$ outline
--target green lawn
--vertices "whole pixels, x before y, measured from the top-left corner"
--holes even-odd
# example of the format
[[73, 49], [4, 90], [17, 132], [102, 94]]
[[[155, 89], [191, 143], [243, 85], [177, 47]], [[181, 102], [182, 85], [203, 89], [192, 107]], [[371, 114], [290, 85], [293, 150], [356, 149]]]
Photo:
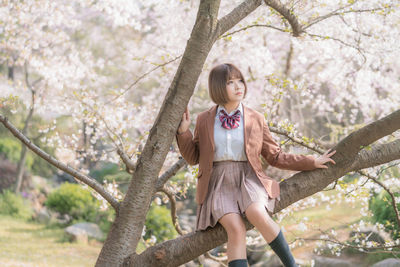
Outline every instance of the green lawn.
[[61, 266], [65, 267], [70, 266], [94, 266], [98, 255], [102, 247], [101, 243], [90, 242], [90, 245], [76, 244], [64, 241], [64, 229], [50, 229], [45, 227], [45, 225], [32, 222], [27, 222], [7, 216], [0, 215], [0, 266]]

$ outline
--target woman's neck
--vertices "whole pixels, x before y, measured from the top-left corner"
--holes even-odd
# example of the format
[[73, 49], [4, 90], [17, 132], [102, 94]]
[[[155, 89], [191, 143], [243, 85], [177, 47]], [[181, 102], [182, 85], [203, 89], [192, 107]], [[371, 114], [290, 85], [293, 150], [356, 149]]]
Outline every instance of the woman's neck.
[[232, 101], [234, 102], [229, 102], [224, 105], [223, 105], [228, 114], [231, 113], [231, 112], [239, 107], [240, 101]]

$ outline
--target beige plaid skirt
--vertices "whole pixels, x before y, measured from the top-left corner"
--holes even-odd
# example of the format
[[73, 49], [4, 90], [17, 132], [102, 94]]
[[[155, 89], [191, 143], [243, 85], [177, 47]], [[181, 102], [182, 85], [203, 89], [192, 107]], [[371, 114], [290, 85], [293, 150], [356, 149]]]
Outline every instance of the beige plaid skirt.
[[207, 227], [214, 227], [222, 216], [228, 213], [236, 213], [245, 218], [245, 212], [248, 206], [254, 202], [262, 202], [269, 213], [272, 214], [275, 206], [275, 199], [271, 199], [254, 171], [248, 161], [220, 161], [218, 162], [213, 162], [213, 167], [210, 179], [207, 195], [203, 203], [197, 206], [197, 221], [195, 231], [206, 230]]

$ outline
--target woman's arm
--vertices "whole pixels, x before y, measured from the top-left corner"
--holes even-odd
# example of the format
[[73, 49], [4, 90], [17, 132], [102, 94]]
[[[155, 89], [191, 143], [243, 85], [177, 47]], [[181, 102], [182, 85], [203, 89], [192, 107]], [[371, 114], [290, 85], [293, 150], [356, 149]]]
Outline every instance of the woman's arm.
[[191, 165], [195, 165], [199, 163], [199, 140], [198, 125], [199, 117], [197, 117], [194, 133], [194, 139], [190, 130], [188, 129], [185, 131], [181, 133], [177, 132], [176, 135], [177, 144], [181, 154], [186, 161]]
[[286, 153], [282, 151], [280, 147], [275, 141], [271, 135], [269, 128], [265, 120], [264, 119], [263, 128], [263, 141], [261, 154], [267, 161], [271, 165], [278, 168], [297, 171], [310, 170], [317, 168], [315, 164], [315, 160], [314, 156], [310, 155], [299, 155]]

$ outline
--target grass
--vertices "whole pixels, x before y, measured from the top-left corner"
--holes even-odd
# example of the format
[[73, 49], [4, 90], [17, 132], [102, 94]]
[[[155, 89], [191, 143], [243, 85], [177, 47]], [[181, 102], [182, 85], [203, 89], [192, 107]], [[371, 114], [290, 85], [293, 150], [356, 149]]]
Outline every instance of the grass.
[[[64, 266], [62, 267], [77, 266], [81, 267], [88, 266], [94, 266], [103, 244], [103, 243], [93, 240], [89, 240], [89, 244], [80, 244], [67, 242], [63, 228], [52, 226], [51, 227], [41, 224], [0, 214], [0, 266], [24, 266], [28, 267], [32, 266], [39, 267]], [[142, 241], [138, 243], [137, 253], [143, 252], [146, 248]]]
[[44, 225], [33, 222], [28, 222], [8, 216], [0, 215], [0, 266], [68, 266], [94, 266], [97, 258], [103, 244], [96, 242], [91, 242], [88, 244], [80, 244], [65, 242], [64, 230], [59, 228], [48, 228]]

